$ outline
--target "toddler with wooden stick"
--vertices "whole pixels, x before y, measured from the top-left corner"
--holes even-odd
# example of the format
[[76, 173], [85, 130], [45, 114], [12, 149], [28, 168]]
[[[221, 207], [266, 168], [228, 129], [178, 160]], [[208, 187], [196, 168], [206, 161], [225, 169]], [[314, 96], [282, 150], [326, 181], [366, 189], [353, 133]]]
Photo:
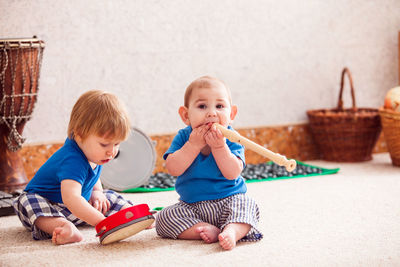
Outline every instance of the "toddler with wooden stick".
[[244, 180], [240, 175], [245, 165], [243, 145], [228, 141], [212, 123], [218, 123], [232, 130], [230, 125], [237, 113], [237, 106], [232, 105], [230, 91], [224, 83], [215, 77], [203, 76], [192, 82], [186, 89], [184, 100], [184, 106], [179, 107], [179, 115], [187, 127], [180, 130], [173, 140], [171, 145], [164, 155], [167, 170], [171, 175], [178, 176], [175, 187], [177, 192], [181, 197], [179, 202], [162, 210], [156, 218], [156, 232], [163, 237], [178, 239], [201, 239], [208, 243], [219, 242], [222, 248], [228, 250], [233, 249], [238, 241], [258, 241], [263, 237], [257, 226], [259, 219], [259, 208], [253, 199], [246, 195], [247, 188]]

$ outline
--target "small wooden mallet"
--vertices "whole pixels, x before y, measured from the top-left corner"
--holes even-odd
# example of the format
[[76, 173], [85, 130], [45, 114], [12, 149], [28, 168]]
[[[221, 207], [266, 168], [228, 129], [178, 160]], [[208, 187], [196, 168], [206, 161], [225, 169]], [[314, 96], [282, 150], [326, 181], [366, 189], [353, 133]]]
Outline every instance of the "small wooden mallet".
[[240, 135], [239, 133], [229, 130], [223, 126], [217, 123], [214, 123], [213, 126], [220, 130], [223, 135], [232, 142], [236, 142], [241, 144], [247, 148], [261, 155], [270, 159], [275, 163], [286, 168], [287, 171], [292, 172], [296, 167], [296, 161], [293, 159], [288, 160], [285, 156], [275, 153], [265, 148], [246, 138]]

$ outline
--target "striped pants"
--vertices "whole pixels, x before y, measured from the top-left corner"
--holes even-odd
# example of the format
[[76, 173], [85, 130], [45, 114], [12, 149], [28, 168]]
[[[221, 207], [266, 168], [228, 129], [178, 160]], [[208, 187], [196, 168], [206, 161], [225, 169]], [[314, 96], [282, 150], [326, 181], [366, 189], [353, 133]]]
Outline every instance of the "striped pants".
[[222, 199], [203, 201], [192, 203], [188, 203], [181, 201], [171, 206], [165, 208], [157, 214], [155, 227], [158, 235], [162, 237], [177, 239], [180, 234], [184, 231], [199, 223], [204, 222], [211, 224], [217, 227], [222, 231], [228, 224], [235, 223], [242, 223], [249, 224], [251, 228], [247, 235], [239, 241], [257, 241], [262, 239], [263, 235], [256, 227], [259, 220], [259, 208], [253, 199], [244, 194], [237, 194]]
[[[48, 217], [63, 217], [77, 226], [87, 225], [86, 223], [73, 215], [64, 204], [53, 202], [37, 194], [24, 192], [13, 202], [14, 209], [24, 227], [28, 230], [32, 232], [32, 238], [35, 240], [50, 239], [51, 235], [41, 230], [35, 224], [36, 219], [43, 216]], [[111, 190], [103, 190], [106, 197], [110, 202], [110, 209], [104, 216], [109, 216], [115, 213], [128, 203], [132, 205], [132, 204], [129, 200], [125, 200], [121, 195]]]

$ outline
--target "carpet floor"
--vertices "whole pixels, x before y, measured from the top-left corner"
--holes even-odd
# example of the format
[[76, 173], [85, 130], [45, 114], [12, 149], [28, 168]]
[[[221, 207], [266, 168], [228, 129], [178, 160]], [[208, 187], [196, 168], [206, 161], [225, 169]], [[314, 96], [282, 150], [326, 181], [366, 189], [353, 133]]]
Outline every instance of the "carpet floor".
[[[306, 163], [327, 168], [341, 168], [337, 174], [317, 176], [304, 178], [261, 182], [248, 184], [248, 193], [259, 203], [261, 214], [259, 229], [264, 233], [264, 239], [255, 243], [238, 243], [237, 247], [231, 251], [223, 251], [218, 243], [206, 244], [201, 241], [174, 240], [158, 238], [154, 229], [146, 230], [120, 242], [104, 246], [99, 244], [93, 227], [80, 227], [85, 239], [78, 243], [59, 246], [52, 245], [50, 241], [34, 241], [15, 216], [0, 217], [0, 266], [400, 266], [400, 168], [392, 166], [389, 153], [374, 154], [373, 161], [358, 163], [340, 163], [321, 161], [310, 161]], [[173, 191], [148, 193], [122, 193], [136, 204], [147, 203], [151, 208], [171, 205], [177, 201], [178, 195]]]

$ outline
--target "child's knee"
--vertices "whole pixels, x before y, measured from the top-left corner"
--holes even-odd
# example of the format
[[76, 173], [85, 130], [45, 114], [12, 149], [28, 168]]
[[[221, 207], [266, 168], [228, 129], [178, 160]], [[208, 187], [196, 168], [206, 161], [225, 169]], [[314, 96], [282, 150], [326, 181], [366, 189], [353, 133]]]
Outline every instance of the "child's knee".
[[159, 227], [164, 224], [168, 224], [169, 222], [168, 216], [166, 216], [166, 214], [164, 210], [162, 210], [158, 212], [156, 217], [155, 218], [155, 225], [157, 229], [157, 225]]
[[127, 200], [119, 194], [112, 190], [105, 190], [103, 191], [107, 199], [110, 203], [110, 208], [108, 212], [107, 211], [106, 216], [109, 216], [125, 208], [129, 207], [133, 205], [131, 201]]
[[163, 210], [159, 212], [158, 212], [156, 217], [155, 220], [155, 227], [156, 231], [159, 236], [164, 237], [172, 238], [174, 237], [170, 234], [169, 233], [171, 225], [173, 225], [172, 222], [173, 221], [170, 216], [168, 216], [166, 212]]

